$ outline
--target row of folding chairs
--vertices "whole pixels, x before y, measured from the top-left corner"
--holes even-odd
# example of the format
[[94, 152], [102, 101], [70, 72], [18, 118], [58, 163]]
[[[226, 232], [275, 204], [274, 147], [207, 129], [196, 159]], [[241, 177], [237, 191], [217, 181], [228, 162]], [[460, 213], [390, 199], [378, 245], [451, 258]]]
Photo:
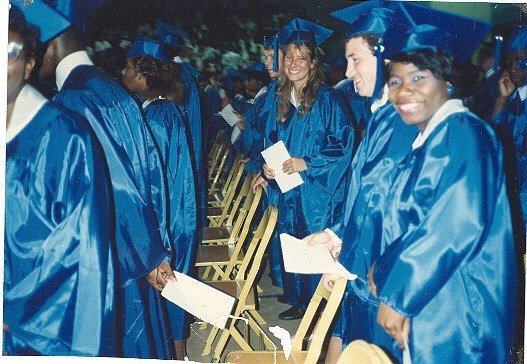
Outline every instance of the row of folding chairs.
[[[274, 232], [279, 212], [275, 206], [270, 206], [265, 210], [257, 225], [254, 221], [262, 198], [262, 187], [252, 188], [251, 183], [255, 176], [250, 174], [241, 182], [245, 165], [237, 158], [229, 171], [225, 171], [225, 161], [231, 150], [228, 144], [217, 138], [209, 156], [209, 188], [207, 216], [209, 225], [202, 230], [202, 243], [198, 248], [196, 265], [202, 272], [201, 279], [208, 284], [236, 298], [236, 303], [230, 320], [223, 331], [211, 326], [202, 355], [213, 354], [213, 361], [220, 362], [229, 339], [233, 339], [241, 350], [227, 354], [226, 361], [232, 363], [316, 363], [320, 357], [323, 345], [344, 293], [347, 281], [343, 279], [337, 280], [331, 292], [325, 289], [321, 281], [309, 305], [292, 342], [292, 353], [286, 361], [284, 351], [279, 351], [270, 338], [264, 317], [258, 312], [259, 304], [258, 294], [262, 291], [258, 286], [257, 278], [263, 268], [262, 263], [265, 252]], [[263, 351], [254, 351], [249, 339], [252, 334], [256, 335]], [[351, 355], [362, 355], [355, 352], [360, 349], [373, 348], [366, 343], [352, 346], [355, 350]], [[210, 325], [202, 324], [201, 330], [205, 330]]]

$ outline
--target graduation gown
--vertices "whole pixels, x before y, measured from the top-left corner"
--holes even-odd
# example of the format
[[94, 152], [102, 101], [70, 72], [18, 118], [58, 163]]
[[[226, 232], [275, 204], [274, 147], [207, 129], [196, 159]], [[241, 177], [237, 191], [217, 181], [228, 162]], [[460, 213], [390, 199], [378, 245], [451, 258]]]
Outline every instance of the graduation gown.
[[[506, 172], [510, 180], [511, 192], [510, 198], [513, 205], [513, 211], [521, 210], [521, 216], [523, 219], [523, 224], [520, 232], [525, 233], [527, 224], [527, 99], [522, 101], [518, 93], [514, 93], [510, 98], [503, 109], [493, 118], [493, 122], [502, 138], [506, 156]], [[526, 239], [524, 234], [518, 234], [524, 237], [520, 239], [523, 243]], [[519, 201], [519, 209], [514, 206]]]
[[352, 115], [358, 129], [358, 137], [356, 143], [360, 142], [366, 131], [367, 126], [372, 114], [371, 110], [372, 98], [370, 97], [365, 97], [361, 96], [355, 91], [353, 81], [347, 79], [347, 81], [339, 85], [335, 88], [344, 98], [351, 109]]
[[169, 347], [166, 340], [156, 340], [155, 333], [166, 332], [165, 321], [160, 310], [160, 296], [146, 281], [145, 276], [157, 267], [168, 254], [168, 231], [164, 222], [157, 219], [156, 208], [163, 209], [166, 205], [166, 195], [162, 165], [155, 143], [147, 127], [140, 109], [134, 100], [120, 85], [97, 68], [89, 65], [81, 65], [74, 68], [65, 81], [63, 87], [55, 97], [57, 102], [83, 115], [88, 121], [102, 145], [110, 175], [113, 194], [113, 207], [115, 211], [115, 231], [119, 264], [120, 285], [122, 289], [118, 303], [122, 305], [120, 309], [118, 339], [123, 349], [119, 356], [144, 358], [170, 358]]
[[[173, 102], [166, 100], [153, 100], [145, 108], [146, 119], [160, 148], [164, 169], [166, 174], [169, 197], [169, 215], [161, 218], [168, 218], [168, 226], [170, 227], [171, 255], [172, 267], [177, 271], [189, 275], [193, 275], [197, 242], [197, 203], [196, 186], [193, 171], [190, 146], [189, 146], [182, 116]], [[165, 300], [168, 310], [172, 327], [172, 335], [175, 340], [189, 337], [189, 327], [190, 317], [179, 307]]]
[[260, 115], [262, 115], [266, 103], [267, 95], [267, 89], [254, 99], [253, 108], [250, 109], [245, 118], [245, 125], [241, 137], [245, 155], [252, 159], [246, 164], [245, 171], [248, 173], [257, 173], [261, 170], [261, 166], [256, 161], [256, 160], [263, 149], [263, 135], [265, 124], [265, 122], [261, 122]]
[[[321, 230], [326, 227], [342, 212], [345, 192], [345, 182], [353, 154], [354, 130], [351, 119], [343, 100], [337, 91], [323, 84], [319, 89], [315, 100], [310, 111], [301, 116], [292, 103], [289, 118], [283, 123], [277, 123], [276, 113], [269, 114], [266, 129], [265, 145], [269, 146], [282, 139], [291, 156], [303, 158], [307, 166], [307, 170], [300, 173], [304, 183], [285, 193], [281, 193], [275, 181], [271, 181], [268, 190], [270, 204], [277, 205], [279, 210], [278, 234], [284, 232], [299, 238]], [[319, 276], [298, 275], [295, 283], [297, 288], [288, 285], [292, 284], [291, 274], [287, 273], [282, 276], [284, 292], [290, 303], [306, 306], [318, 284]]]
[[398, 167], [396, 177], [386, 202], [385, 220], [383, 224], [381, 255], [376, 262], [373, 276], [380, 299], [403, 315], [411, 318], [409, 349], [414, 363], [460, 362], [465, 363], [503, 363], [507, 361], [516, 325], [516, 298], [519, 293], [510, 212], [505, 183], [501, 145], [491, 128], [471, 113], [459, 111], [450, 114], [448, 109], [458, 100], [450, 100], [442, 106], [438, 112], [446, 115], [420, 147], [416, 146]]
[[375, 341], [380, 345], [391, 345], [391, 340], [376, 323], [376, 315], [379, 302], [370, 294], [366, 281], [366, 277], [369, 267], [379, 256], [382, 227], [386, 197], [393, 181], [398, 165], [411, 150], [411, 145], [418, 133], [417, 128], [404, 124], [392, 103], [387, 103], [376, 111], [368, 122], [365, 135], [361, 142], [351, 165], [351, 176], [346, 199], [345, 208], [340, 220], [331, 228], [343, 242], [338, 260], [349, 271], [358, 275], [357, 279], [348, 283], [347, 291], [341, 306], [341, 321], [336, 327], [335, 336], [341, 336], [345, 345], [356, 339]]
[[12, 122], [16, 113], [28, 111], [16, 109], [36, 107], [35, 103], [22, 105], [22, 99], [30, 93], [40, 99], [39, 109], [21, 131], [7, 143], [5, 187], [6, 201], [4, 248], [4, 323], [10, 327], [4, 334], [3, 351], [8, 355], [48, 355], [115, 356], [115, 322], [116, 308], [115, 301], [116, 279], [114, 263], [115, 246], [112, 229], [112, 210], [107, 206], [112, 192], [107, 188], [108, 177], [100, 146], [89, 128], [79, 116], [52, 102], [48, 102], [30, 86], [26, 85], [19, 95], [15, 105]]

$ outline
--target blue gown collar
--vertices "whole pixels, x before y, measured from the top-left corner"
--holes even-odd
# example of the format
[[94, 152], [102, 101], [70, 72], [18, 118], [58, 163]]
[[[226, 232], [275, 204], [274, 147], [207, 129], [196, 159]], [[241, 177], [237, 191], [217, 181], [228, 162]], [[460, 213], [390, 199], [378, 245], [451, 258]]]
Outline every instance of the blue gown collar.
[[17, 134], [25, 128], [48, 100], [38, 91], [27, 83], [20, 92], [15, 102], [15, 104], [8, 127], [6, 131], [6, 143], [10, 142]]
[[75, 52], [67, 56], [58, 63], [56, 70], [56, 84], [59, 91], [61, 90], [66, 80], [74, 69], [78, 66], [83, 65], [94, 65], [92, 61], [86, 52], [87, 51], [82, 50], [82, 51]]

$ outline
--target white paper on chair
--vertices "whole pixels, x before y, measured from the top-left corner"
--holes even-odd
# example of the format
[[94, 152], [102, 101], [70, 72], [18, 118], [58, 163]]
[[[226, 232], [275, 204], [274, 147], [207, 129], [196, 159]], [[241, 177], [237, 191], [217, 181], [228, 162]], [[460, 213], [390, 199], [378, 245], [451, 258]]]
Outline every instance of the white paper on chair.
[[169, 280], [161, 294], [165, 298], [200, 319], [220, 329], [224, 329], [235, 302], [235, 298], [228, 295], [204, 283], [179, 272], [174, 271], [177, 281]]
[[294, 273], [311, 274], [336, 273], [349, 280], [357, 279], [357, 275], [351, 273], [338, 262], [334, 260], [326, 246], [318, 244], [313, 246], [308, 246], [306, 241], [294, 237], [284, 233], [281, 233], [280, 237], [284, 263], [284, 268], [286, 272]]
[[229, 103], [216, 115], [218, 115], [224, 118], [227, 123], [231, 126], [234, 126], [239, 120], [238, 116], [234, 113], [234, 110], [231, 104]]
[[284, 173], [282, 169], [283, 163], [291, 157], [282, 140], [281, 140], [261, 152], [261, 153], [267, 165], [275, 171], [276, 181], [282, 193], [284, 193], [304, 183], [298, 172], [291, 174]]

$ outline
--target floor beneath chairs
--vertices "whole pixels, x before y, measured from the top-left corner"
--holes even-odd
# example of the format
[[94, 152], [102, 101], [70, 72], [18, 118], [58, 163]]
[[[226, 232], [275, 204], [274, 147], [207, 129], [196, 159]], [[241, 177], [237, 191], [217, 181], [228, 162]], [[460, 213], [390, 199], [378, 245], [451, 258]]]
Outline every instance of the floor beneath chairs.
[[[260, 301], [259, 312], [268, 323], [264, 326], [264, 330], [276, 346], [277, 350], [281, 350], [280, 340], [270, 333], [268, 328], [274, 326], [279, 326], [289, 331], [291, 335], [294, 335], [299, 325], [300, 320], [283, 321], [278, 319], [278, 314], [291, 306], [278, 302], [276, 297], [282, 293], [282, 289], [272, 285], [269, 275], [269, 269], [267, 259], [264, 259], [265, 269], [258, 284], [264, 291], [259, 293]], [[207, 363], [211, 362], [212, 358], [212, 354], [205, 356], [201, 356], [210, 329], [210, 325], [204, 330], [200, 330], [200, 323], [194, 323], [191, 327], [191, 332], [189, 340], [187, 342], [187, 352], [189, 360], [196, 362]], [[242, 350], [231, 337], [221, 358], [225, 358], [226, 354], [235, 350]], [[250, 331], [251, 346], [255, 350], [264, 350], [260, 345], [260, 340]], [[243, 322], [239, 322], [238, 326], [243, 335]]]

